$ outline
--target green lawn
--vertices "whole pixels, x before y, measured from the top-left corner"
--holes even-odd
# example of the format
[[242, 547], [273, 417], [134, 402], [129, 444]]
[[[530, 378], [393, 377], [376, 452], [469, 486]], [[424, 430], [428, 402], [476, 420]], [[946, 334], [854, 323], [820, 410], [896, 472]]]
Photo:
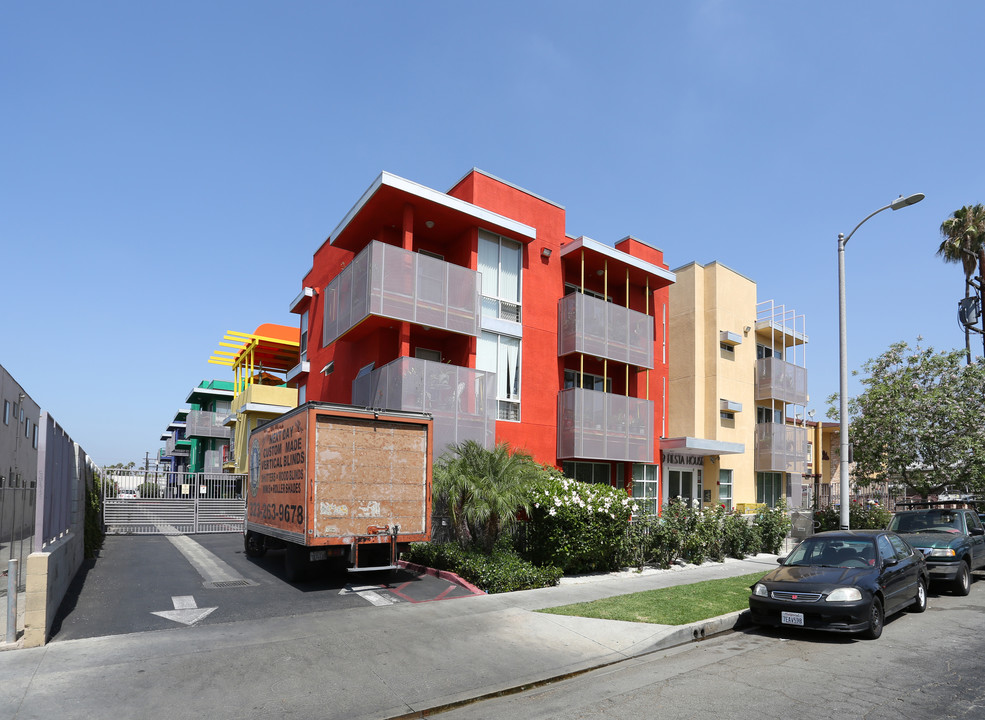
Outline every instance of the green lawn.
[[731, 578], [720, 579], [618, 596], [585, 603], [578, 603], [540, 610], [539, 612], [601, 619], [673, 625], [682, 625], [722, 615], [747, 608], [751, 586], [765, 574], [760, 572]]

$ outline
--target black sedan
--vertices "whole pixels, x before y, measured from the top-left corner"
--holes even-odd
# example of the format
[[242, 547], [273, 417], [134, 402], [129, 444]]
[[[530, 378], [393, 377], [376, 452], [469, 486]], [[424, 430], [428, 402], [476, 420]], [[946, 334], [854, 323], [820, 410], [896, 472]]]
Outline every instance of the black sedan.
[[805, 540], [788, 556], [779, 558], [780, 567], [770, 572], [754, 585], [749, 600], [752, 621], [757, 624], [784, 627], [788, 626], [849, 633], [862, 633], [865, 638], [876, 639], [881, 635], [885, 617], [905, 608], [922, 613], [927, 607], [928, 570], [922, 554], [915, 551], [897, 534], [883, 530], [850, 530], [819, 533]]

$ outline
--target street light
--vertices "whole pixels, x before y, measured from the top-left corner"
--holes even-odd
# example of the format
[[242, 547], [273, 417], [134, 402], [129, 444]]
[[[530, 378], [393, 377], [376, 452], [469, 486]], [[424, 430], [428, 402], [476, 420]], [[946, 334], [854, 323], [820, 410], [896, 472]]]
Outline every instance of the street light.
[[838, 236], [839, 325], [840, 389], [839, 393], [840, 409], [840, 496], [841, 500], [840, 517], [840, 529], [849, 530], [849, 456], [847, 379], [848, 375], [847, 350], [847, 334], [844, 253], [848, 241], [859, 227], [876, 214], [887, 209], [896, 210], [918, 203], [926, 196], [922, 193], [916, 193], [906, 197], [900, 196], [889, 204], [874, 211], [857, 224], [847, 237], [841, 232]]

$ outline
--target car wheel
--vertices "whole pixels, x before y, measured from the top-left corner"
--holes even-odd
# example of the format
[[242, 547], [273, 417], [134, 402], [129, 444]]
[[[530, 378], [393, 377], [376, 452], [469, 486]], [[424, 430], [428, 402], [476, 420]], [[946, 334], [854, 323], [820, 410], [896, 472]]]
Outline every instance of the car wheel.
[[874, 597], [870, 606], [869, 613], [869, 628], [862, 633], [864, 638], [872, 640], [878, 639], [881, 635], [884, 622], [884, 616], [882, 603], [879, 599]]
[[962, 596], [966, 596], [969, 594], [971, 581], [969, 567], [967, 563], [961, 562], [959, 570], [952, 586], [952, 590], [955, 595]]
[[918, 587], [916, 597], [914, 603], [909, 607], [909, 611], [915, 613], [923, 613], [927, 608], [927, 594], [926, 585], [922, 579], [918, 581]]

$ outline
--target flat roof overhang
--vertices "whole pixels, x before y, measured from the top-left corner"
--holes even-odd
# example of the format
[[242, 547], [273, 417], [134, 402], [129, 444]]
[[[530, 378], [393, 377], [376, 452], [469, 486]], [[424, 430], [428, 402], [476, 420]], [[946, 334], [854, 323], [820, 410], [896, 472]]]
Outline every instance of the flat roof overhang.
[[580, 260], [580, 251], [584, 250], [585, 266], [586, 273], [608, 272], [612, 282], [623, 282], [628, 271], [630, 283], [644, 287], [648, 282], [651, 290], [668, 286], [676, 281], [676, 275], [672, 272], [651, 263], [587, 237], [580, 237], [561, 246], [560, 253], [561, 257], [569, 260], [573, 263]]
[[328, 242], [333, 246], [354, 252], [359, 252], [381, 227], [403, 228], [404, 207], [413, 206], [413, 232], [437, 241], [454, 242], [473, 227], [480, 227], [526, 244], [536, 238], [536, 229], [523, 223], [384, 171], [376, 179], [328, 237]]
[[745, 445], [741, 443], [733, 443], [709, 439], [689, 437], [680, 437], [676, 438], [660, 438], [660, 452], [674, 452], [680, 454], [696, 456], [715, 456], [729, 454], [740, 454], [745, 452]]

